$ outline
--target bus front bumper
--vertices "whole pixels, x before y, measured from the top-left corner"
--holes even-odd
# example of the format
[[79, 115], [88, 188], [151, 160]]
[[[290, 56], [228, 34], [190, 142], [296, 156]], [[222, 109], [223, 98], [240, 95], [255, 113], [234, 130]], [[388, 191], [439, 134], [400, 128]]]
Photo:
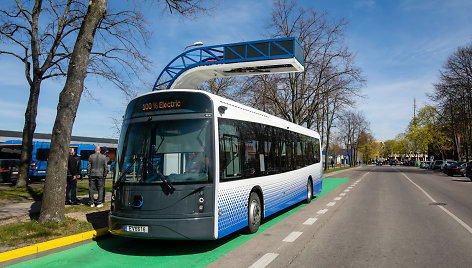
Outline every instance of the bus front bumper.
[[179, 219], [152, 219], [130, 218], [109, 214], [109, 232], [116, 235], [131, 237], [142, 238], [170, 239], [181, 240], [211, 240], [216, 239], [214, 236], [214, 217], [183, 218]]

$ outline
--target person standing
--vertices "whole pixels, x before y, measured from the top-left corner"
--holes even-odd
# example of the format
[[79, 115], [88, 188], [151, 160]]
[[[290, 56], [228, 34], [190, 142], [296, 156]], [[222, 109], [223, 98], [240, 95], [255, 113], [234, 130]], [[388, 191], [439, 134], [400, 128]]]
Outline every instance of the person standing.
[[80, 158], [76, 154], [74, 148], [69, 148], [68, 168], [67, 173], [66, 199], [65, 204], [68, 205], [77, 205], [81, 203], [77, 198], [76, 194], [77, 186], [77, 179], [80, 178], [81, 171]]
[[[104, 189], [105, 182], [105, 178], [108, 172], [107, 165], [107, 160], [105, 156], [100, 153], [100, 147], [96, 146], [94, 151], [96, 152], [90, 156], [88, 161], [87, 170], [89, 178], [89, 203], [90, 207], [103, 207], [104, 200], [105, 194], [105, 187]], [[98, 200], [95, 201], [94, 196], [94, 188], [97, 188], [98, 194]]]

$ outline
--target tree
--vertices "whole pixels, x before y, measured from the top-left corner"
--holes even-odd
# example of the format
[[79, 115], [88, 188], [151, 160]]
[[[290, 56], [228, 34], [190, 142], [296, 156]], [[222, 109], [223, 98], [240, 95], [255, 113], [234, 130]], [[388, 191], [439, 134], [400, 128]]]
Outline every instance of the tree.
[[43, 223], [48, 222], [62, 222], [64, 219], [64, 196], [65, 186], [64, 179], [67, 174], [67, 153], [70, 142], [70, 138], [74, 121], [84, 86], [83, 85], [87, 71], [87, 67], [97, 27], [99, 23], [103, 18], [106, 12], [107, 0], [93, 0], [90, 5], [82, 23], [73, 51], [68, 69], [67, 79], [64, 88], [61, 93], [57, 110], [57, 114], [52, 134], [50, 152], [48, 162], [47, 173], [44, 187], [44, 191], [39, 222]]
[[359, 147], [359, 138], [362, 133], [368, 132], [369, 127], [369, 123], [366, 121], [365, 117], [362, 113], [358, 112], [347, 111], [343, 111], [342, 115], [338, 118], [339, 125], [338, 127], [344, 138], [345, 148], [347, 149], [350, 163], [350, 166], [355, 166], [357, 159], [356, 151]]
[[396, 144], [396, 140], [388, 140], [384, 142], [381, 152], [381, 156], [384, 158], [388, 159], [394, 156], [396, 152], [395, 150]]
[[[66, 82], [64, 88], [61, 92], [57, 109], [57, 114], [52, 133], [51, 146], [43, 195], [43, 199], [39, 221], [42, 223], [49, 222], [62, 222], [64, 219], [64, 204], [65, 178], [67, 171], [67, 150], [69, 146], [71, 132], [84, 86], [84, 82], [93, 44], [96, 31], [105, 15], [107, 4], [107, 0], [91, 0], [86, 14], [81, 24], [80, 30], [72, 53], [68, 69]], [[188, 14], [197, 9], [193, 1], [189, 0], [166, 0], [167, 7], [181, 14]]]
[[239, 85], [239, 82], [236, 77], [224, 77], [222, 78], [218, 78], [212, 79], [203, 83], [203, 84], [198, 87], [198, 89], [206, 91], [216, 95], [231, 99], [237, 99], [239, 98], [238, 93], [235, 87]]
[[[351, 105], [355, 97], [360, 95], [359, 90], [364, 81], [361, 75], [361, 70], [354, 65], [354, 56], [345, 46], [343, 36], [346, 25], [345, 20], [329, 21], [325, 14], [318, 13], [313, 10], [297, 9], [295, 1], [275, 0], [272, 15], [272, 23], [269, 27], [273, 37], [296, 37], [303, 47], [305, 53], [304, 57], [305, 71], [300, 73], [256, 76], [248, 78], [243, 89], [249, 105], [265, 111], [297, 124], [318, 130], [326, 142], [326, 128], [330, 128], [335, 117], [331, 112], [340, 110], [341, 105]], [[329, 122], [325, 124], [326, 117]]]
[[404, 133], [401, 133], [397, 135], [396, 140], [396, 145], [395, 150], [398, 155], [399, 155], [401, 160], [404, 160], [406, 156], [410, 153], [410, 149], [407, 138], [406, 137]]
[[472, 44], [465, 47], [459, 47], [448, 59], [440, 74], [439, 83], [433, 85], [435, 89], [431, 99], [436, 102], [442, 116], [440, 120], [444, 122], [452, 142], [453, 143], [454, 153], [457, 158], [465, 158], [468, 160], [472, 151], [472, 118]]
[[[41, 84], [45, 80], [51, 78], [66, 77], [67, 69], [74, 45], [74, 39], [79, 31], [81, 24], [87, 11], [88, 0], [79, 0], [46, 1], [44, 5], [42, 0], [30, 1], [24, 1], [16, 0], [14, 6], [0, 10], [0, 37], [3, 42], [0, 54], [12, 56], [20, 60], [24, 65], [26, 78], [30, 88], [29, 98], [25, 115], [19, 173], [17, 187], [26, 185], [29, 166], [31, 158], [33, 136], [36, 126], [37, 107]], [[128, 11], [114, 12], [110, 9], [98, 27], [98, 49], [91, 51], [90, 63], [87, 72], [104, 78], [115, 84], [126, 94], [130, 94], [129, 80], [138, 80], [141, 70], [150, 62], [141, 53], [138, 45], [146, 42], [147, 34], [143, 27], [144, 23], [140, 14], [134, 11]], [[112, 67], [118, 64], [120, 68]]]
[[358, 147], [359, 151], [362, 156], [362, 158], [364, 163], [369, 163], [376, 159], [380, 156], [380, 143], [376, 142], [371, 134], [366, 132], [361, 132], [359, 136]]

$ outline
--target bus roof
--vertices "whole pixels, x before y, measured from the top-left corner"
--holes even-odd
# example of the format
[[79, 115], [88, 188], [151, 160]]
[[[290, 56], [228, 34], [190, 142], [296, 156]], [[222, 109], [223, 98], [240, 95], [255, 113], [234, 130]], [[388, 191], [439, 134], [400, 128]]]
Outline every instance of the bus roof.
[[[262, 123], [268, 125], [281, 128], [286, 129], [310, 136], [320, 138], [320, 135], [315, 131], [293, 123], [288, 121], [261, 111], [217, 95], [200, 90], [190, 89], [173, 89], [171, 90], [166, 90], [152, 91], [139, 96], [130, 101], [130, 103], [135, 99], [148, 95], [174, 92], [177, 94], [180, 92], [192, 92], [207, 95], [212, 101], [214, 105], [214, 113], [217, 117]], [[217, 109], [221, 106], [227, 107], [222, 115]]]

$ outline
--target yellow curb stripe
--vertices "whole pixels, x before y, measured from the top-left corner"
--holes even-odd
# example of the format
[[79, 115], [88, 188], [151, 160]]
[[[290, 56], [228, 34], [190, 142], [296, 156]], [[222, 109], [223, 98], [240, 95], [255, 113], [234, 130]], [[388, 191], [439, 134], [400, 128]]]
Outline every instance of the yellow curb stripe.
[[21, 248], [1, 253], [0, 254], [0, 262], [6, 261], [45, 251], [68, 245], [78, 242], [102, 236], [108, 234], [108, 228], [103, 228], [70, 236], [69, 236], [52, 240]]

